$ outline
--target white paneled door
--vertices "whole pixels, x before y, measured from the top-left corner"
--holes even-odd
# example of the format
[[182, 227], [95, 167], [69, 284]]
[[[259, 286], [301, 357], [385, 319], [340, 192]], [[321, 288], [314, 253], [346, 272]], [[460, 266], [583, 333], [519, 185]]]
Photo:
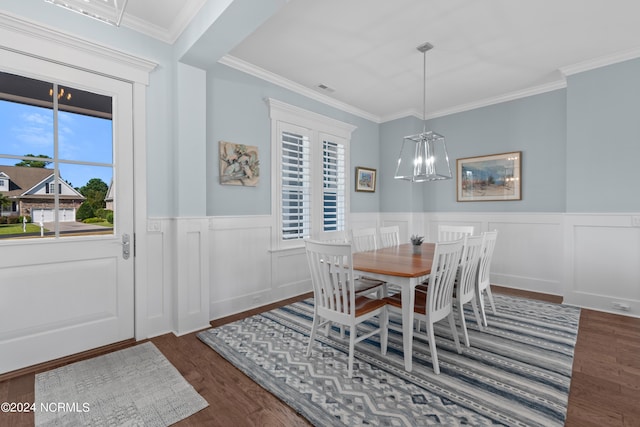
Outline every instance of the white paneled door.
[[[40, 114], [30, 116], [31, 122], [16, 120], [0, 129], [0, 166], [4, 165], [10, 179], [25, 183], [30, 172], [15, 166], [30, 159], [29, 155], [45, 154], [53, 160], [47, 166], [53, 177], [46, 193], [29, 198], [12, 193], [11, 197], [22, 197], [25, 209], [47, 209], [53, 216], [53, 225], [47, 223], [47, 234], [25, 232], [24, 236], [0, 237], [0, 374], [134, 337], [133, 139], [132, 84], [0, 48], [0, 72], [51, 84], [51, 94], [35, 93], [36, 84], [24, 86], [26, 91], [33, 90], [30, 96], [5, 93], [19, 86], [11, 83], [5, 91], [0, 90], [0, 99], [12, 98], [8, 112], [18, 104], [36, 105]], [[110, 216], [97, 208], [87, 215], [86, 200], [99, 206], [104, 184], [111, 187], [108, 211], [113, 211], [113, 229], [106, 220], [99, 231], [85, 230], [71, 234], [68, 230], [69, 225], [59, 213], [66, 209], [74, 209], [77, 215]], [[79, 197], [73, 192], [56, 194], [62, 181], [77, 189]], [[82, 103], [85, 96], [107, 102], [105, 107]], [[99, 181], [98, 194], [86, 188]], [[86, 120], [98, 126], [87, 133]], [[39, 153], [30, 144], [40, 140]], [[36, 193], [40, 190], [35, 186], [24, 190]], [[48, 171], [40, 171], [47, 180]], [[111, 132], [105, 143], [105, 132]], [[45, 200], [53, 205], [45, 208]], [[20, 127], [24, 132], [13, 132]]]

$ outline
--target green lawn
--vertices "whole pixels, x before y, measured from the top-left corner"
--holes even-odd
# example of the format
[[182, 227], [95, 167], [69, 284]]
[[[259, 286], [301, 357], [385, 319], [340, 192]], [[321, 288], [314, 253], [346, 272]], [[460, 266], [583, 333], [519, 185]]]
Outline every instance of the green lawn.
[[102, 221], [104, 222], [89, 223], [92, 225], [100, 226], [108, 228], [113, 228], [113, 224], [110, 223], [106, 221]]
[[[0, 224], [0, 235], [14, 234], [18, 234], [23, 233], [23, 224]], [[26, 226], [26, 233], [30, 233], [39, 232], [40, 228], [37, 224], [27, 223]], [[45, 231], [49, 231], [46, 228]]]
[[[26, 233], [23, 233], [23, 224], [0, 224], [0, 235], [15, 235], [31, 233], [39, 233], [40, 229], [39, 225], [31, 223], [26, 223]], [[90, 224], [100, 227], [109, 228], [113, 229], [113, 224], [106, 221], [102, 222], [92, 223]], [[44, 232], [53, 231], [45, 228]]]

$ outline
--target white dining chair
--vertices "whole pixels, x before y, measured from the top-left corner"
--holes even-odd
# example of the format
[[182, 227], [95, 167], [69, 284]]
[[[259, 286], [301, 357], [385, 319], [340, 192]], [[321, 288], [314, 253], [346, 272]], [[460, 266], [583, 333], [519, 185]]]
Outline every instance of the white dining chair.
[[354, 252], [359, 252], [376, 250], [378, 246], [377, 239], [377, 230], [373, 226], [368, 228], [360, 228], [351, 230], [351, 241], [354, 248]]
[[[434, 329], [434, 323], [447, 318], [458, 354], [462, 353], [454, 318], [453, 303], [453, 297], [454, 283], [463, 249], [463, 239], [453, 241], [436, 243], [431, 273], [428, 280], [428, 285], [426, 293], [416, 289], [415, 296], [414, 312], [416, 319], [424, 320], [426, 324], [426, 331], [431, 354], [434, 372], [439, 375], [440, 371], [437, 353]], [[411, 308], [403, 307], [400, 294], [394, 294], [384, 299], [388, 304], [388, 310], [400, 311]], [[390, 329], [401, 331], [394, 326], [388, 325]]]
[[469, 339], [464, 312], [464, 304], [471, 303], [476, 322], [481, 330], [482, 320], [479, 313], [476, 298], [476, 286], [480, 255], [483, 241], [483, 236], [470, 236], [466, 235], [464, 239], [464, 246], [458, 271], [455, 282], [455, 288], [454, 299], [463, 332], [463, 336], [466, 347], [470, 347]]
[[466, 235], [473, 235], [474, 231], [474, 226], [464, 226], [442, 225], [438, 225], [438, 241], [446, 241], [457, 240], [462, 238]]
[[380, 227], [379, 232], [379, 247], [381, 248], [397, 246], [400, 244], [400, 237], [399, 226], [395, 225], [396, 226], [390, 226]]
[[478, 271], [478, 278], [476, 282], [476, 296], [478, 300], [483, 323], [485, 327], [488, 326], [485, 310], [484, 293], [486, 293], [494, 315], [497, 314], [493, 297], [491, 292], [490, 279], [490, 268], [497, 238], [497, 230], [490, 232], [485, 232], [482, 234], [483, 240], [480, 257]]
[[[317, 331], [324, 323], [335, 323], [349, 328], [348, 377], [352, 378], [355, 344], [360, 342], [376, 334], [380, 334], [381, 349], [382, 355], [386, 354], [388, 317], [385, 299], [375, 299], [356, 294], [353, 270], [351, 243], [327, 243], [309, 240], [305, 242], [307, 258], [311, 274], [314, 296], [314, 317], [306, 355], [310, 358]], [[358, 337], [357, 326], [378, 316], [378, 326], [372, 330]]]
[[318, 240], [329, 243], [345, 243], [349, 242], [349, 235], [347, 231], [343, 230], [338, 230], [334, 231], [326, 231], [320, 234]]
[[[377, 292], [379, 298], [386, 296], [387, 292], [386, 282], [377, 279], [361, 277], [357, 277], [356, 284], [356, 292], [360, 294], [368, 294], [373, 292]], [[318, 240], [327, 243], [350, 243], [349, 238], [349, 233], [346, 231], [331, 231], [322, 233]]]
[[[376, 228], [371, 227], [367, 228], [351, 229], [351, 242], [354, 252], [360, 252], [376, 250], [378, 246], [377, 237], [377, 232]], [[376, 291], [379, 298], [385, 297], [388, 293], [388, 287], [386, 282], [366, 276], [357, 276], [363, 288], [357, 292], [365, 294]]]

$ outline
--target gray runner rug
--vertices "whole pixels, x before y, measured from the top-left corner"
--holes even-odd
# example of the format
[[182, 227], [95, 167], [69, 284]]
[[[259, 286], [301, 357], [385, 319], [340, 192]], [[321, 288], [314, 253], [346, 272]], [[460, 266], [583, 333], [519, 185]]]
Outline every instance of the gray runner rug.
[[[424, 331], [414, 334], [413, 372], [404, 371], [401, 334], [390, 331], [388, 354], [382, 357], [377, 335], [356, 345], [353, 379], [347, 378], [348, 334], [341, 339], [339, 329], [334, 327], [329, 337], [320, 331], [310, 358], [305, 356], [313, 314], [313, 299], [306, 300], [199, 333], [198, 337], [255, 381], [289, 405], [315, 425], [372, 425], [393, 426], [454, 425], [563, 426], [565, 418], [580, 311], [579, 308], [496, 294], [494, 298], [497, 305], [497, 316], [487, 312], [489, 328], [479, 332], [471, 310], [465, 314], [470, 337], [471, 348], [463, 347], [462, 355], [457, 354], [446, 320], [435, 328], [441, 375], [433, 373], [428, 343]], [[402, 324], [398, 315], [391, 314], [391, 322]], [[362, 331], [376, 326], [364, 324]]]
[[168, 426], [189, 416], [208, 406], [206, 402], [152, 343], [148, 342], [136, 346], [75, 363], [36, 375], [35, 384], [35, 426]]

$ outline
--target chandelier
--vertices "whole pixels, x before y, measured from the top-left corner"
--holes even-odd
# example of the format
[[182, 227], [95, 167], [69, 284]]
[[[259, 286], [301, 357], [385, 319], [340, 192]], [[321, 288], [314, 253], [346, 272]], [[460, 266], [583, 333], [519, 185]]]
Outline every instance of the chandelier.
[[120, 26], [128, 0], [44, 0], [44, 1], [64, 8], [111, 25]]
[[406, 180], [413, 182], [421, 182], [451, 179], [452, 177], [444, 136], [431, 131], [426, 131], [426, 52], [434, 47], [428, 42], [417, 47], [417, 50], [423, 53], [423, 129], [421, 133], [404, 137], [394, 178]]

